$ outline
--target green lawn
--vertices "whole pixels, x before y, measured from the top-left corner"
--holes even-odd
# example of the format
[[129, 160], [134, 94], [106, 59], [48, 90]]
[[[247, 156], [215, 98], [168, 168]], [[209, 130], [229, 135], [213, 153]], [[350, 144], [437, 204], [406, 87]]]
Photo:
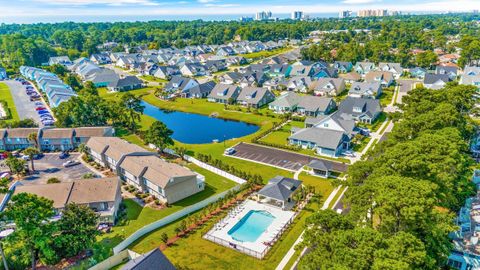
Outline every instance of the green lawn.
[[383, 89], [382, 93], [380, 97], [380, 102], [383, 107], [384, 107], [390, 104], [393, 98], [394, 94], [394, 87], [391, 87]]
[[234, 187], [236, 183], [197, 166], [193, 164], [189, 164], [188, 167], [193, 170], [205, 176], [206, 180], [206, 185], [205, 190], [171, 205], [167, 209], [158, 210], [147, 207], [142, 208], [135, 202], [129, 199], [123, 200], [127, 210], [127, 218], [114, 227], [111, 233], [102, 235], [99, 240], [102, 245], [107, 247], [112, 248], [124, 239], [142, 227], [155, 221], [165, 217], [184, 208], [194, 204], [214, 195]]
[[[204, 227], [189, 235], [189, 236], [178, 241], [170, 247], [164, 250], [164, 254], [175, 264], [192, 269], [274, 269], [300, 235], [304, 228], [305, 219], [320, 207], [316, 204], [311, 204], [306, 209], [301, 212], [290, 228], [272, 248], [263, 260], [259, 260], [229, 248], [224, 247], [204, 239], [202, 237], [211, 224], [212, 226], [214, 221], [204, 225]], [[148, 251], [161, 244], [160, 235], [164, 232], [170, 235], [174, 235], [175, 223], [157, 231], [148, 238], [143, 239], [142, 241], [131, 246], [130, 249], [138, 253]]]
[[366, 137], [368, 138], [363, 138], [361, 142], [359, 144], [355, 144], [353, 147], [353, 151], [358, 152], [359, 152], [363, 151], [370, 141], [371, 139], [371, 137]]
[[248, 58], [247, 59], [267, 58], [275, 55], [284, 53], [289, 51], [292, 49], [289, 47], [283, 47], [285, 48], [281, 48], [273, 50], [267, 51], [263, 51], [252, 53], [242, 54], [237, 56]]
[[291, 121], [283, 126], [282, 128], [269, 134], [261, 139], [259, 140], [263, 142], [277, 144], [281, 145], [285, 145], [289, 142], [287, 142], [289, 136], [290, 138], [291, 134], [291, 130], [293, 126], [294, 127], [303, 128], [305, 124], [303, 123], [305, 122], [295, 121]]
[[0, 100], [6, 101], [7, 105], [7, 109], [9, 110], [11, 114], [11, 118], [6, 121], [17, 121], [19, 120], [19, 116], [15, 106], [13, 98], [11, 94], [10, 89], [5, 83], [0, 83]]
[[168, 83], [168, 80], [166, 80], [152, 76], [153, 75], [144, 75], [140, 76], [141, 79], [152, 82], [167, 83]]
[[323, 200], [327, 200], [326, 199], [330, 194], [333, 191], [334, 187], [332, 184], [332, 180], [330, 179], [326, 179], [319, 177], [313, 176], [304, 172], [302, 172], [299, 176], [299, 180], [303, 181], [303, 184], [315, 187], [316, 192], [317, 192], [323, 195], [322, 196]]

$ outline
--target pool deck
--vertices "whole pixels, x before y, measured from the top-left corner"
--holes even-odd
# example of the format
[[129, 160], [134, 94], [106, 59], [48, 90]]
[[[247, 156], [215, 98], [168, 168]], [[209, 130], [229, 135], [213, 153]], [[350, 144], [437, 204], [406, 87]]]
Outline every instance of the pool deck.
[[[206, 239], [258, 258], [263, 258], [263, 257], [274, 242], [278, 239], [285, 228], [293, 219], [295, 215], [295, 212], [289, 211], [284, 211], [280, 209], [266, 204], [262, 204], [252, 200], [246, 200], [244, 203], [230, 211], [228, 215], [214, 226], [204, 237]], [[255, 211], [266, 211], [273, 215], [275, 218], [271, 224], [267, 228], [265, 232], [261, 234], [255, 242], [243, 242], [233, 239], [228, 233], [244, 216], [252, 210]]]

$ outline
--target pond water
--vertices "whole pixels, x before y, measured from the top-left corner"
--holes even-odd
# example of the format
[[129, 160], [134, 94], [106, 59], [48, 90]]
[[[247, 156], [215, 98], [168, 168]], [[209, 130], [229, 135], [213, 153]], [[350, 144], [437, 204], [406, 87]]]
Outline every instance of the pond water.
[[188, 144], [204, 144], [211, 143], [215, 140], [222, 142], [229, 139], [238, 138], [251, 134], [259, 130], [259, 126], [238, 121], [220, 119], [198, 114], [180, 112], [178, 111], [169, 111], [163, 110], [146, 102], [142, 101], [142, 105], [145, 106], [144, 114], [154, 118], [165, 123], [168, 128], [174, 131], [172, 138], [180, 142]]

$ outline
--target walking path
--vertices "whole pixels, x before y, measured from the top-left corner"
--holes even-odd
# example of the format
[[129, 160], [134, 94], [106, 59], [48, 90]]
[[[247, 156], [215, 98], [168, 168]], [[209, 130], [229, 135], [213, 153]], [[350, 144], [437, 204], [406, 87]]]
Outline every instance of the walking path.
[[[289, 250], [276, 268], [276, 270], [283, 270], [295, 253], [295, 248], [303, 239], [303, 235], [305, 231], [304, 230]], [[342, 185], [336, 187], [325, 201], [321, 209], [322, 210], [324, 210], [328, 208], [331, 202], [335, 197], [338, 192], [342, 189]], [[297, 177], [298, 177], [297, 173], [301, 172], [301, 170], [300, 170], [296, 172]], [[305, 251], [304, 249], [302, 253]]]

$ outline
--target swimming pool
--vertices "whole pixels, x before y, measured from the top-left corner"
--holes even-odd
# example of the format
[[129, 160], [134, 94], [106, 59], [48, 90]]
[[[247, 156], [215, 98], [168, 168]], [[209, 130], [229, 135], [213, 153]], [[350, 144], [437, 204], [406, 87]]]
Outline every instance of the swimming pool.
[[236, 224], [228, 231], [228, 235], [230, 236], [235, 240], [243, 242], [255, 242], [267, 229], [271, 225], [275, 218], [272, 214], [266, 211], [255, 210], [251, 210]]

